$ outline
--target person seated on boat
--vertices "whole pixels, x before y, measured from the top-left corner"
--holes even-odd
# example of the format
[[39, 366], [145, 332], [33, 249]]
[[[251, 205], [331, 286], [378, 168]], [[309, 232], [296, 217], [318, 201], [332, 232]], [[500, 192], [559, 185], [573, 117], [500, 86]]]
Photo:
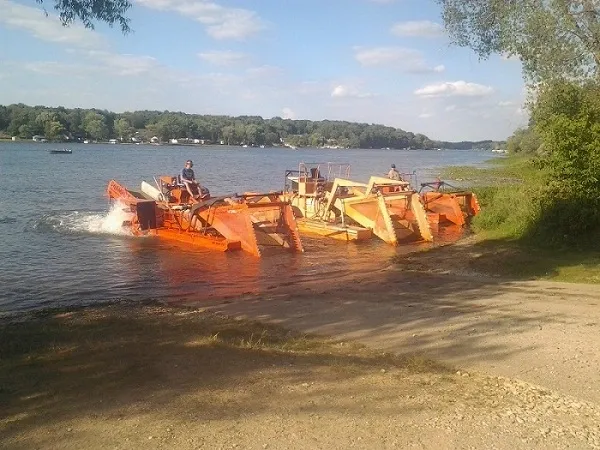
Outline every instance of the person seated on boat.
[[184, 167], [181, 172], [181, 181], [190, 195], [190, 197], [196, 200], [203, 198], [203, 192], [205, 189], [199, 184], [195, 178], [195, 174], [192, 168], [193, 164], [192, 160], [187, 160]]
[[388, 176], [389, 179], [397, 181], [403, 181], [401, 176], [399, 172], [397, 171], [396, 166], [395, 164], [392, 164], [387, 176]]

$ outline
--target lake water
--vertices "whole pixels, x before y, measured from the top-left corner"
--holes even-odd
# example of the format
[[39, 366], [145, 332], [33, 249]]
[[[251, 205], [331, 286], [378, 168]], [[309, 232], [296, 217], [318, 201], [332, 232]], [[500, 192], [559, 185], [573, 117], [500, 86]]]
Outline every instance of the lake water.
[[371, 174], [384, 174], [393, 162], [402, 171], [417, 171], [419, 182], [431, 180], [442, 167], [453, 165], [480, 165], [497, 155], [490, 152], [445, 150], [435, 151], [291, 149], [274, 148], [260, 149], [214, 146], [203, 147], [79, 144], [57, 146], [74, 150], [71, 155], [57, 155], [47, 152], [58, 145], [8, 142], [0, 145], [0, 315], [32, 309], [85, 304], [115, 300], [166, 299], [183, 302], [267, 291], [281, 284], [293, 286], [317, 277], [324, 280], [355, 269], [384, 264], [395, 254], [413, 250], [415, 246], [394, 248], [376, 240], [358, 245], [326, 240], [304, 239], [305, 254], [284, 253], [257, 259], [242, 252], [222, 253], [196, 249], [187, 249], [180, 244], [124, 235], [111, 215], [105, 193], [107, 183], [112, 178], [129, 187], [138, 188], [142, 180], [152, 181], [152, 176], [178, 173], [186, 159], [194, 159], [196, 177], [216, 195], [247, 191], [282, 190], [285, 170], [297, 168], [300, 161], [352, 163], [351, 179], [366, 181]]

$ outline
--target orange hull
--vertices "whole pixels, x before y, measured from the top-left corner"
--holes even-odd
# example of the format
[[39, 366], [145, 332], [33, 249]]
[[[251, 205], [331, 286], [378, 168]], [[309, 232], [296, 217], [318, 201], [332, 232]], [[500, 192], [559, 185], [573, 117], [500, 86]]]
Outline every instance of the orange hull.
[[177, 241], [192, 245], [217, 251], [233, 251], [242, 249], [241, 242], [237, 241], [234, 241], [223, 238], [214, 237], [192, 232], [183, 232], [171, 229], [163, 228], [156, 229], [156, 236], [163, 238]]
[[421, 193], [421, 198], [427, 212], [430, 223], [437, 224], [441, 224], [448, 222], [460, 226], [465, 226], [469, 218], [479, 214], [480, 208], [477, 199], [474, 193], [468, 192], [449, 192], [432, 191]]
[[245, 196], [230, 198], [226, 197], [181, 203], [181, 199], [186, 197], [186, 191], [178, 186], [169, 185], [163, 192], [142, 182], [142, 189], [146, 194], [128, 190], [112, 179], [108, 184], [107, 192], [110, 198], [124, 203], [131, 214], [131, 220], [122, 225], [129, 227], [135, 235], [152, 235], [185, 243], [191, 245], [221, 251], [243, 250], [255, 256], [261, 256], [261, 246], [280, 247], [299, 252], [303, 251], [295, 219], [288, 202], [254, 202], [262, 194], [252, 194], [252, 201], [248, 201]]

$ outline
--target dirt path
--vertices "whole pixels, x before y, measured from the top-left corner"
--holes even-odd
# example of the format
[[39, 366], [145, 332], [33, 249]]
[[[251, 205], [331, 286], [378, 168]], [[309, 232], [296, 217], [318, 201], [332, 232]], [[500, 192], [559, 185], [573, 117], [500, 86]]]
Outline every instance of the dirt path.
[[367, 276], [330, 289], [311, 289], [300, 294], [286, 293], [231, 302], [216, 302], [206, 306], [211, 311], [277, 323], [291, 329], [355, 340], [373, 347], [400, 354], [417, 353], [467, 369], [523, 380], [581, 399], [590, 400], [600, 405], [600, 302], [600, 290], [598, 286], [535, 281], [503, 281], [488, 277], [450, 273], [412, 272], [389, 268], [381, 273]]
[[38, 318], [0, 326], [0, 447], [4, 449], [298, 449], [492, 449], [501, 450], [600, 449], [600, 408], [596, 405], [509, 378], [453, 370], [421, 357], [397, 357], [348, 343], [304, 337], [276, 327], [224, 317], [189, 308], [170, 308], [124, 304], [45, 314]]

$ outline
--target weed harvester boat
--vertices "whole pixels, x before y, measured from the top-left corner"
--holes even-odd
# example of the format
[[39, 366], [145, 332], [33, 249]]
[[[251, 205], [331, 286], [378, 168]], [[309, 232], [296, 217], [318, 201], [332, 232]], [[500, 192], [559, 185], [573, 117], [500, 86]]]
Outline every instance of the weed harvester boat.
[[480, 212], [480, 207], [476, 195], [472, 192], [458, 189], [445, 182], [438, 179], [434, 182], [422, 183], [420, 191], [421, 200], [425, 208], [429, 222], [433, 225], [448, 223], [460, 226], [465, 226], [468, 222], [470, 218], [476, 215]]
[[303, 248], [295, 218], [290, 204], [279, 199], [279, 193], [251, 194], [212, 197], [206, 192], [202, 201], [191, 198], [185, 187], [179, 183], [177, 177], [162, 176], [155, 181], [156, 187], [142, 181], [140, 191], [127, 189], [114, 180], [109, 181], [107, 192], [110, 199], [122, 203], [129, 214], [129, 219], [123, 223], [135, 235], [155, 235], [163, 238], [184, 242], [191, 245], [224, 251], [243, 250], [259, 257], [267, 248], [282, 248], [302, 253]]
[[299, 169], [286, 171], [283, 199], [291, 203], [298, 220], [298, 226], [302, 232], [345, 240], [366, 240], [373, 234], [388, 243], [394, 245], [406, 240], [425, 240], [429, 241], [433, 239], [425, 211], [417, 193], [411, 189], [408, 182], [391, 180], [383, 177], [371, 177], [367, 184], [349, 180], [350, 168], [349, 164], [319, 163], [300, 163]]

